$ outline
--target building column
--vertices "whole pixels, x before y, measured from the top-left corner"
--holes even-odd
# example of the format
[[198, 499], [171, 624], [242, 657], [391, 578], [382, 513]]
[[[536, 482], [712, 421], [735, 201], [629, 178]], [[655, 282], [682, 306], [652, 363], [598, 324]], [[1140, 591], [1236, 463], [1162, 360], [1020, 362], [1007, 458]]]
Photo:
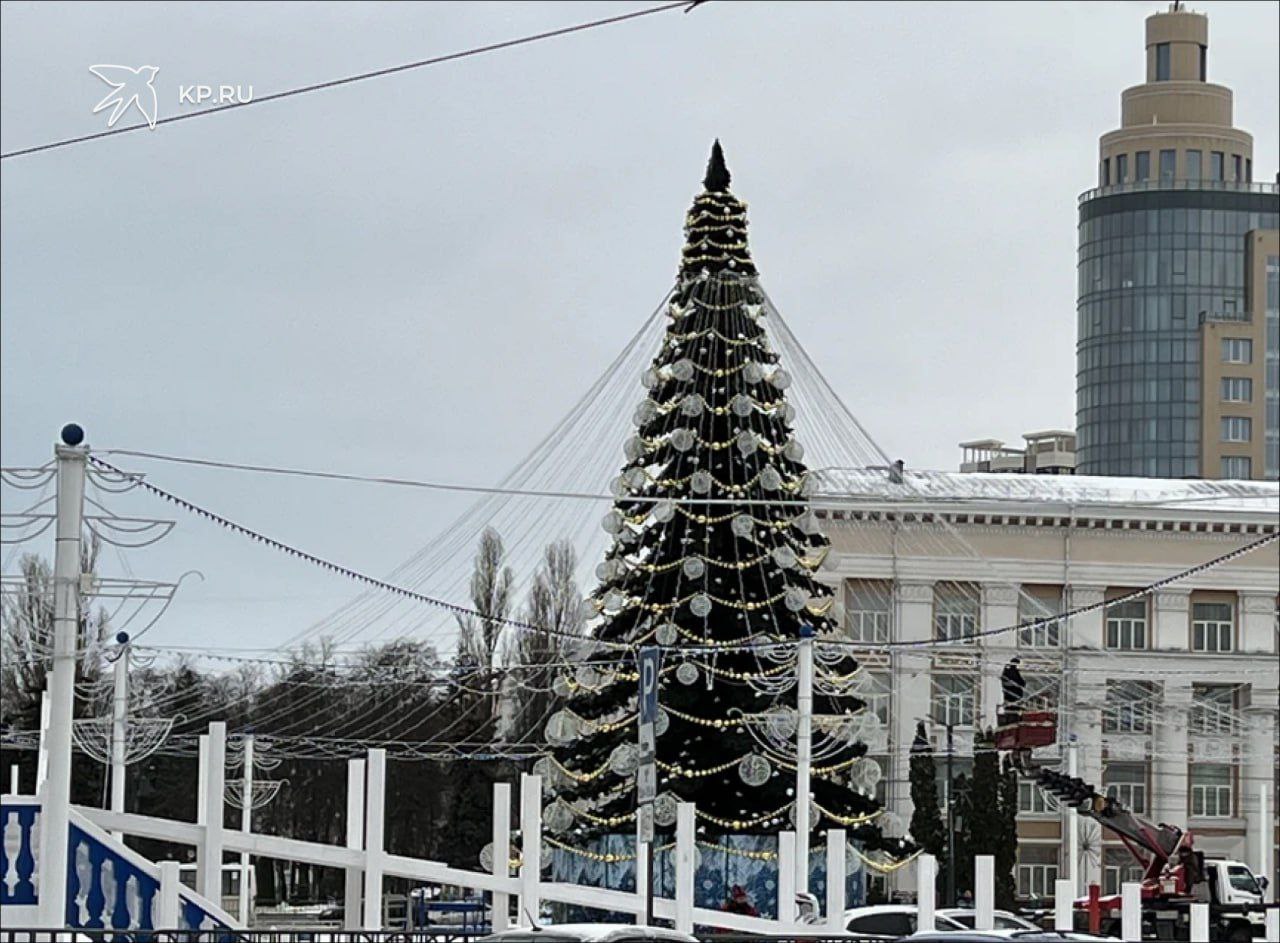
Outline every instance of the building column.
[[[1265, 685], [1254, 684], [1249, 691], [1249, 706], [1242, 711], [1246, 734], [1243, 761], [1240, 765], [1241, 779], [1238, 786], [1241, 794], [1238, 807], [1246, 822], [1246, 863], [1255, 871], [1261, 867], [1273, 887], [1267, 892], [1272, 900], [1280, 899], [1275, 888], [1280, 875], [1275, 872], [1275, 834], [1280, 815], [1280, 800], [1275, 787], [1276, 779], [1275, 750], [1277, 725], [1280, 720], [1280, 692], [1273, 682]], [[1260, 791], [1265, 787], [1267, 794], [1266, 803], [1260, 803]]]
[[[1104, 649], [1104, 637], [1105, 611], [1100, 608], [1065, 621], [1064, 628], [1065, 637], [1063, 643], [1066, 647], [1093, 649]], [[1070, 585], [1067, 589], [1068, 610], [1072, 610], [1086, 606], [1101, 604], [1105, 598], [1105, 587], [1088, 585]]]
[[[1100, 790], [1102, 783], [1102, 705], [1106, 696], [1105, 676], [1092, 673], [1080, 679], [1074, 687], [1071, 711], [1061, 713], [1059, 738], [1065, 742], [1072, 736], [1076, 737], [1078, 777]], [[1102, 884], [1101, 849], [1101, 829], [1094, 821], [1077, 815], [1081, 854], [1077, 865], [1082, 895], [1090, 883]], [[1063, 833], [1065, 846], [1070, 844], [1067, 838], [1067, 817], [1064, 805]], [[1068, 874], [1070, 866], [1063, 858]]]
[[1174, 650], [1187, 651], [1189, 647], [1190, 622], [1189, 618], [1190, 602], [1190, 590], [1163, 590], [1155, 594], [1152, 638], [1149, 646], [1155, 650]]
[[[1000, 678], [1005, 666], [1018, 652], [1018, 632], [1009, 632], [984, 639], [981, 677], [980, 708], [977, 719], [979, 728], [995, 728], [1003, 696]], [[1020, 589], [1017, 584], [991, 583], [982, 585], [982, 602], [983, 606], [981, 629], [993, 629], [1018, 624]]]
[[1276, 597], [1274, 593], [1253, 593], [1241, 592], [1239, 598], [1239, 606], [1237, 640], [1238, 651], [1251, 653], [1262, 652], [1276, 654]]
[[[898, 648], [891, 651], [892, 667], [891, 683], [892, 697], [890, 715], [892, 729], [889, 747], [892, 810], [908, 824], [913, 810], [909, 786], [910, 747], [914, 740], [917, 723], [923, 719], [927, 731], [932, 732], [930, 658], [928, 651]], [[895, 639], [902, 641], [927, 641], [933, 636], [933, 581], [898, 582], [895, 586], [894, 615]], [[909, 867], [895, 875], [894, 886], [898, 889], [909, 889], [913, 878], [903, 872], [915, 870]]]
[[1183, 823], [1189, 818], [1189, 802], [1188, 765], [1190, 760], [1189, 745], [1189, 731], [1192, 703], [1192, 686], [1189, 680], [1183, 678], [1165, 679], [1160, 705], [1153, 720], [1155, 727], [1151, 740], [1154, 746], [1151, 767], [1151, 787], [1149, 792], [1152, 817], [1156, 822]]

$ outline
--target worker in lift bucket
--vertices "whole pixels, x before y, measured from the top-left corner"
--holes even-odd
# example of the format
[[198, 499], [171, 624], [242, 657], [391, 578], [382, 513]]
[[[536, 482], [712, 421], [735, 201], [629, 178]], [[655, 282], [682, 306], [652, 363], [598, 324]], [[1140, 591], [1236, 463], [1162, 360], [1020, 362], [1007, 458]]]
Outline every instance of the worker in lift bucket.
[[1026, 682], [1019, 669], [1020, 658], [1015, 656], [1004, 668], [1001, 679], [1005, 712], [1020, 716], [1026, 692]]

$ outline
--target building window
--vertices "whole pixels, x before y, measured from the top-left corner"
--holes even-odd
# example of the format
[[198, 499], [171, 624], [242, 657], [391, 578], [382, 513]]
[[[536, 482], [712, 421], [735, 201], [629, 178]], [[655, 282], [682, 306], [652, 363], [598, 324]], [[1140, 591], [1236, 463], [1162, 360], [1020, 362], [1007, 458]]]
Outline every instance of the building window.
[[1125, 848], [1103, 848], [1103, 895], [1115, 895], [1121, 893], [1121, 886], [1125, 883], [1140, 883], [1143, 878], [1144, 869]]
[[1118, 185], [1126, 182], [1128, 174], [1128, 154], [1119, 154], [1115, 156], [1115, 170], [1116, 172], [1115, 181]]
[[1213, 818], [1229, 818], [1233, 812], [1233, 798], [1232, 769], [1230, 765], [1222, 764], [1193, 764], [1190, 768], [1191, 816]]
[[960, 639], [972, 639], [977, 630], [980, 606], [979, 591], [972, 585], [953, 583], [940, 583], [935, 586], [934, 610], [935, 639], [942, 641]]
[[1222, 337], [1222, 361], [1228, 363], [1251, 364], [1252, 360], [1253, 347], [1252, 338]]
[[1110, 681], [1106, 686], [1105, 704], [1102, 713], [1102, 731], [1109, 733], [1145, 733], [1149, 731], [1158, 693], [1152, 683], [1132, 680]]
[[1186, 162], [1185, 177], [1190, 180], [1197, 181], [1201, 179], [1202, 173], [1202, 150], [1188, 150], [1186, 153]]
[[[1061, 590], [1024, 589], [1019, 595], [1019, 623], [1024, 625], [1058, 615], [1061, 611]], [[1060, 644], [1060, 623], [1056, 621], [1023, 627], [1019, 633], [1019, 644], [1024, 647], [1039, 648], [1057, 648]]]
[[1233, 606], [1229, 603], [1194, 603], [1192, 609], [1192, 650], [1200, 652], [1229, 652], [1233, 650], [1234, 623]]
[[864, 580], [851, 580], [848, 584], [846, 607], [849, 637], [856, 641], [870, 643], [882, 643], [889, 641], [892, 612], [892, 595], [891, 584], [882, 581]]
[[1225, 480], [1249, 480], [1253, 479], [1251, 457], [1245, 456], [1224, 456], [1221, 460], [1221, 478]]
[[1202, 684], [1193, 686], [1192, 693], [1191, 722], [1191, 731], [1196, 734], [1207, 735], [1229, 735], [1235, 732], [1235, 685]]
[[1252, 429], [1250, 417], [1221, 416], [1221, 441], [1231, 443], [1247, 443], [1251, 441], [1251, 433]]
[[1018, 849], [1016, 876], [1018, 897], [1026, 899], [1052, 897], [1055, 890], [1055, 883], [1058, 877], [1058, 865], [1059, 853], [1058, 846], [1023, 844]]
[[1110, 185], [1110, 158], [1104, 158], [1101, 163], [1100, 182], [1100, 186], [1106, 187]]
[[1238, 154], [1232, 154], [1233, 174], [1233, 179], [1238, 182], [1243, 182], [1244, 176], [1242, 161], [1242, 156]]
[[1139, 151], [1135, 153], [1135, 181], [1140, 182], [1148, 180], [1150, 176], [1150, 151]]
[[1223, 377], [1222, 382], [1222, 399], [1227, 402], [1248, 403], [1253, 401], [1252, 378], [1244, 377]]
[[971, 675], [944, 674], [933, 676], [933, 716], [935, 721], [941, 725], [972, 726], [974, 722], [976, 683], [976, 678]]
[[1106, 614], [1106, 648], [1120, 650], [1146, 650], [1147, 604], [1146, 599], [1138, 599], [1107, 607]]
[[869, 671], [866, 675], [867, 681], [866, 686], [860, 691], [858, 695], [865, 705], [865, 709], [876, 717], [882, 728], [886, 728], [890, 721], [891, 689], [891, 678], [888, 674]]
[[1251, 158], [1245, 158], [1246, 176], [1246, 182], [1252, 182], [1252, 162]]
[[1224, 167], [1224, 152], [1211, 151], [1210, 156], [1210, 179], [1216, 181], [1223, 181], [1225, 172]]
[[1199, 80], [1202, 82], [1207, 81], [1207, 46], [1203, 44], [1199, 44]]
[[1125, 808], [1137, 815], [1144, 815], [1147, 811], [1147, 793], [1148, 771], [1146, 763], [1108, 763], [1103, 774], [1104, 791], [1108, 798], [1119, 803]]
[[1156, 81], [1166, 81], [1170, 79], [1170, 57], [1171, 47], [1170, 43], [1160, 43], [1156, 45]]
[[1174, 182], [1176, 174], [1176, 150], [1167, 149], [1159, 151], [1159, 169], [1161, 184]]
[[1042, 789], [1032, 780], [1020, 778], [1018, 784], [1018, 814], [1032, 816], [1055, 815], [1059, 812], [1059, 804], [1056, 798], [1051, 794]]

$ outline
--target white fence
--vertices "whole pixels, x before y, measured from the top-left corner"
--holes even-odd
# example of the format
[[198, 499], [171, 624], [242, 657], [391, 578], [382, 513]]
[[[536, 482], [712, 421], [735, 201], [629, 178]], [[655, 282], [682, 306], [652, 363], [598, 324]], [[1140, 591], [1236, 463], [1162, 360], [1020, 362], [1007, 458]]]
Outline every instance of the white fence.
[[[197, 850], [197, 888], [209, 902], [219, 900], [223, 853], [242, 853], [344, 870], [344, 924], [346, 929], [382, 929], [383, 882], [387, 876], [493, 894], [492, 925], [495, 932], [507, 929], [510, 899], [515, 898], [519, 925], [530, 925], [545, 900], [632, 915], [639, 921], [646, 912], [646, 855], [638, 853], [635, 892], [548, 881], [542, 876], [542, 786], [540, 776], [521, 775], [517, 875], [509, 873], [512, 854], [511, 785], [502, 782], [494, 786], [492, 871], [488, 873], [455, 868], [439, 862], [389, 853], [384, 845], [385, 751], [373, 748], [365, 760], [349, 760], [346, 845], [331, 845], [224, 828], [225, 723], [211, 723], [200, 753], [198, 821], [194, 823], [78, 806], [69, 811], [77, 825], [94, 831], [97, 840], [114, 841], [105, 832], [143, 837], [191, 846]], [[769, 934], [835, 934], [845, 932], [846, 838], [844, 830], [827, 831], [825, 918], [818, 923], [797, 923], [794, 883], [796, 845], [794, 831], [778, 834], [778, 919], [744, 916], [695, 906], [694, 881], [696, 846], [694, 805], [680, 803], [676, 823], [674, 897], [653, 899], [653, 915], [688, 933], [697, 925], [733, 931]], [[154, 926], [164, 928], [180, 926], [178, 867], [173, 861], [154, 865], [123, 849], [161, 882]], [[975, 922], [978, 930], [994, 927], [994, 860], [987, 855], [975, 859]], [[916, 862], [919, 930], [934, 929], [937, 861], [924, 854]], [[1139, 884], [1126, 884], [1123, 890], [1123, 938], [1140, 939], [1141, 911]], [[1055, 927], [1072, 928], [1074, 895], [1070, 881], [1057, 881]], [[1192, 940], [1208, 940], [1208, 911], [1195, 908], [1192, 913]], [[1272, 910], [1266, 939], [1280, 942]], [[30, 798], [6, 797], [6, 804], [31, 802]], [[39, 869], [42, 882], [54, 879]]]

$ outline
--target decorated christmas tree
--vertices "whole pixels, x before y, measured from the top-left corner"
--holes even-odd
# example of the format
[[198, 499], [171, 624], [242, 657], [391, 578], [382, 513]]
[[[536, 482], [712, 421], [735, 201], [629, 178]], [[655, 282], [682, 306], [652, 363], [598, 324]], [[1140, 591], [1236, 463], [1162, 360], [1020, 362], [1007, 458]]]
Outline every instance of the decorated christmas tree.
[[[806, 823], [814, 830], [843, 827], [864, 851], [901, 855], [910, 850], [873, 798], [881, 767], [864, 753], [876, 720], [855, 695], [861, 677], [848, 648], [822, 642], [839, 638], [832, 590], [816, 578], [830, 550], [807, 499], [812, 487], [785, 393], [792, 380], [769, 343], [768, 309], [748, 247], [746, 206], [729, 191], [730, 177], [717, 141], [704, 182], [685, 220], [686, 243], [667, 311], [669, 322], [661, 349], [641, 380], [648, 393], [635, 411], [636, 434], [625, 445], [626, 463], [613, 485], [616, 502], [602, 522], [614, 542], [596, 571], [600, 583], [584, 604], [590, 638], [577, 668], [555, 680], [562, 702], [545, 727], [552, 754], [537, 764], [549, 791], [544, 825], [557, 846], [587, 851], [603, 835], [635, 834], [637, 671], [627, 646], [659, 645], [663, 654], [657, 730], [658, 797], [654, 816], [660, 834], [672, 832], [678, 800], [696, 803], [698, 836], [765, 835]], [[812, 795], [795, 800], [796, 641], [810, 630], [818, 637]]]

